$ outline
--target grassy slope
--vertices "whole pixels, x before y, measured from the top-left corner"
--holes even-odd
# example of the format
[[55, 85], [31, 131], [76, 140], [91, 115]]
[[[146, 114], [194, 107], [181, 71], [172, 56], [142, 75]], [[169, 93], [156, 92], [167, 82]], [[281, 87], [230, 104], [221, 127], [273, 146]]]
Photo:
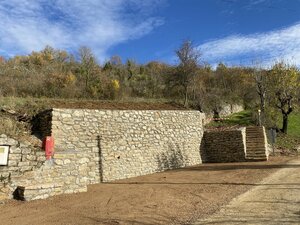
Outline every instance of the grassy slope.
[[127, 110], [187, 110], [181, 104], [164, 99], [130, 99], [115, 101], [94, 100], [74, 99], [61, 99], [39, 98], [27, 98], [5, 97], [0, 97], [0, 134], [6, 134], [13, 137], [28, 136], [30, 133], [31, 127], [30, 123], [24, 122], [18, 120], [18, 116], [26, 115], [26, 117], [30, 118], [35, 115], [39, 112], [46, 109], [55, 108], [74, 108], [97, 109]]
[[[22, 115], [26, 113], [27, 115], [32, 116], [38, 112], [45, 109], [54, 107], [67, 108], [85, 108], [108, 109], [134, 109], [139, 110], [143, 109], [172, 110], [185, 109], [182, 105], [168, 102], [167, 100], [142, 100], [112, 101], [74, 100], [54, 99], [43, 98], [45, 99], [2, 97], [0, 97], [0, 109], [4, 108], [13, 110]], [[300, 145], [300, 111], [295, 111], [289, 116], [288, 135], [278, 135], [277, 142], [278, 147], [283, 148], [294, 149], [295, 147]], [[251, 111], [244, 111], [230, 115], [227, 120], [218, 121], [218, 122], [213, 121], [208, 124], [206, 128], [233, 127], [248, 126], [255, 125]], [[15, 118], [0, 112], [0, 134], [5, 133], [12, 136], [28, 135], [30, 127], [25, 123], [16, 121]], [[279, 120], [278, 122], [279, 126], [281, 124]]]
[[[300, 112], [298, 111], [299, 112], [294, 112], [290, 115], [289, 119], [288, 130], [288, 134], [286, 135], [282, 134], [278, 134], [276, 141], [276, 146], [281, 149], [288, 149], [292, 150], [299, 146], [300, 146]], [[234, 127], [247, 126], [256, 125], [254, 120], [253, 120], [251, 111], [244, 111], [230, 115], [227, 120], [217, 121], [219, 122], [213, 121], [206, 125], [207, 128], [215, 128]], [[279, 128], [281, 125], [281, 121], [278, 121]]]
[[288, 127], [288, 135], [295, 137], [300, 138], [300, 112], [295, 112], [290, 115]]
[[213, 121], [206, 125], [207, 128], [215, 128], [223, 127], [242, 126], [248, 126], [255, 125], [255, 124], [252, 118], [252, 114], [251, 111], [246, 110], [238, 113], [235, 113], [227, 117], [227, 119], [219, 121]]
[[97, 109], [101, 109], [136, 110], [185, 110], [182, 104], [172, 101], [165, 99], [142, 99], [134, 98], [136, 99], [114, 100], [100, 100], [78, 99], [63, 99], [41, 98], [24, 98], [4, 97], [0, 97], [0, 108], [4, 107], [16, 110], [17, 111], [23, 111], [30, 115], [35, 113], [43, 109], [54, 108], [74, 108]]
[[[277, 138], [277, 142], [276, 145], [281, 148], [284, 149], [294, 149], [300, 146], [300, 112], [298, 111], [297, 111], [290, 114], [288, 124], [288, 133], [287, 135], [279, 134]], [[281, 124], [281, 121], [279, 121], [279, 124]]]

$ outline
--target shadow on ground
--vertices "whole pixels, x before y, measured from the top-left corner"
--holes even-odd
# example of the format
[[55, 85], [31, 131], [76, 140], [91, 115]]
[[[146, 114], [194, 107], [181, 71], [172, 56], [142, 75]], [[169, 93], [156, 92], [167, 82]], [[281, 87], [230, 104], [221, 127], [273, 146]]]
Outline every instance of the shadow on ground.
[[197, 167], [191, 167], [183, 169], [180, 170], [200, 171], [215, 171], [234, 170], [240, 170], [247, 169], [247, 170], [251, 169], [255, 170], [266, 169], [272, 169], [291, 168], [300, 168], [300, 164], [263, 164], [243, 163], [238, 163], [240, 164], [231, 163], [227, 165], [215, 163], [206, 163], [208, 164], [203, 164]]

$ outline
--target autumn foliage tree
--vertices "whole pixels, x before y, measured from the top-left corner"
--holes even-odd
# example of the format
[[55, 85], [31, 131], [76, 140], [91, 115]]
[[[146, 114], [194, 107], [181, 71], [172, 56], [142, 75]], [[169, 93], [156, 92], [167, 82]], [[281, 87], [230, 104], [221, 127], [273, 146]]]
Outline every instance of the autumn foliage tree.
[[300, 81], [299, 70], [295, 66], [291, 66], [282, 62], [274, 65], [270, 72], [269, 76], [270, 94], [272, 97], [271, 103], [281, 112], [282, 116], [282, 126], [281, 131], [286, 134], [288, 129], [288, 120], [289, 114], [293, 112], [294, 106], [298, 98], [297, 94], [299, 91], [300, 85]]
[[87, 47], [81, 47], [77, 54], [73, 55], [64, 50], [55, 49], [49, 46], [39, 51], [35, 51], [27, 55], [8, 58], [0, 57], [0, 96], [30, 97], [75, 98], [102, 100], [112, 99], [125, 100], [136, 98], [147, 100], [152, 99], [165, 99], [179, 103], [183, 102], [186, 107], [191, 107], [206, 113], [214, 113], [217, 118], [224, 105], [242, 104], [254, 112], [260, 107], [266, 114], [268, 121], [265, 125], [272, 126], [278, 122], [277, 116], [281, 116], [283, 122], [281, 130], [286, 133], [288, 128], [288, 119], [296, 104], [300, 104], [299, 72], [297, 68], [283, 63], [278, 63], [270, 70], [259, 68], [249, 68], [241, 66], [232, 67], [221, 63], [215, 68], [206, 63], [200, 64], [200, 51], [189, 41], [184, 41], [175, 52], [178, 59], [178, 65], [173, 65], [158, 61], [154, 61], [143, 64], [133, 60], [122, 60], [120, 56], [114, 56], [104, 64], [99, 64], [91, 49]]

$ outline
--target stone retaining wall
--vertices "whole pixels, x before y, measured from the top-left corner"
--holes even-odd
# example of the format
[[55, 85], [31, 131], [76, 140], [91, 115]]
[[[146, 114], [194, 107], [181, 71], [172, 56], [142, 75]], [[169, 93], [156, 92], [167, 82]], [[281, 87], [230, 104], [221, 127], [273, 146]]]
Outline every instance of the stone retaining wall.
[[194, 165], [201, 163], [200, 152], [200, 145], [203, 133], [202, 121], [204, 117], [200, 112], [194, 111], [151, 111], [115, 110], [87, 110], [65, 109], [53, 109], [52, 114], [52, 134], [56, 142], [55, 146], [57, 151], [71, 151], [98, 152], [100, 156], [101, 167], [98, 160], [90, 162], [93, 166], [102, 169], [101, 178], [103, 182], [149, 174], [168, 169]]
[[87, 187], [89, 179], [87, 178], [93, 175], [88, 168], [86, 157], [86, 153], [81, 152], [73, 153], [67, 152], [65, 153], [56, 153], [56, 159], [52, 161], [48, 161], [44, 162], [42, 166], [38, 168], [35, 168], [31, 171], [25, 172], [24, 175], [12, 180], [11, 186], [12, 190], [16, 190], [17, 186], [21, 186], [25, 187], [25, 199], [28, 200], [43, 199], [54, 195], [74, 193], [87, 191]]
[[221, 117], [225, 117], [231, 115], [231, 114], [240, 112], [244, 110], [244, 107], [242, 105], [232, 104], [227, 104], [222, 107], [222, 109], [219, 114]]
[[[54, 160], [46, 161], [44, 151], [40, 148], [34, 147], [27, 143], [22, 143], [4, 135], [0, 135], [0, 145], [5, 145], [10, 147], [7, 166], [0, 166], [0, 200], [10, 198], [18, 186], [25, 187], [25, 200], [41, 199], [60, 194], [87, 191], [87, 185], [149, 174], [170, 169], [196, 165], [202, 162], [241, 162], [247, 160], [246, 156], [260, 157], [259, 159], [268, 159], [262, 156], [265, 152], [265, 137], [263, 128], [249, 128], [246, 136], [246, 129], [218, 131], [206, 131], [203, 137], [203, 127], [204, 115], [196, 111], [149, 111], [113, 110], [99, 110], [53, 109], [41, 114], [42, 121], [35, 131], [43, 135], [53, 135], [55, 142], [55, 149]], [[247, 155], [247, 142], [249, 146], [249, 151]], [[255, 149], [259, 142], [259, 150]]]
[[36, 118], [40, 123], [35, 128], [35, 132], [40, 131], [40, 135], [53, 135], [55, 142], [55, 152], [53, 161], [46, 161], [44, 151], [39, 148], [35, 148], [28, 144], [24, 144], [5, 136], [0, 136], [0, 144], [10, 146], [8, 166], [0, 166], [0, 199], [12, 198], [12, 194], [18, 186], [25, 187], [25, 200], [41, 199], [60, 194], [86, 191], [88, 184], [110, 181], [153, 173], [170, 169], [194, 165], [201, 163], [200, 146], [203, 133], [203, 114], [196, 111], [138, 111], [116, 110], [87, 110], [65, 109], [53, 109], [41, 114], [41, 118]]
[[204, 132], [201, 148], [201, 153], [202, 161], [205, 162], [221, 163], [222, 162], [241, 162], [245, 161], [246, 147], [246, 137], [245, 128], [237, 130], [213, 131], [208, 131]]
[[9, 146], [8, 165], [6, 166], [0, 166], [0, 200], [13, 197], [11, 195], [15, 188], [14, 181], [25, 174], [29, 171], [31, 171], [35, 168], [41, 167], [45, 160], [44, 152], [41, 151], [41, 149], [32, 147], [30, 143], [22, 143], [14, 139], [8, 137], [2, 134], [0, 137], [0, 145]]
[[0, 166], [0, 201], [7, 199], [13, 198], [13, 193], [17, 188], [18, 186], [25, 187], [24, 196], [26, 200], [42, 199], [51, 196], [64, 193], [74, 193], [88, 190], [87, 189], [87, 185], [91, 182], [99, 182], [99, 175], [96, 175], [98, 168], [94, 168], [89, 165], [88, 161], [93, 161], [88, 158], [93, 156], [84, 152], [64, 152], [55, 154], [55, 161], [46, 161], [45, 157], [45, 153], [42, 149], [34, 147], [29, 143], [23, 143], [8, 137], [5, 135], [0, 135], [0, 145], [9, 146], [8, 165], [6, 166]]
[[[221, 106], [221, 109], [219, 113], [219, 116], [222, 118], [226, 117], [234, 113], [236, 113], [240, 112], [244, 110], [244, 107], [242, 105], [236, 104], [225, 104]], [[214, 113], [212, 112], [206, 112], [205, 124], [210, 123], [213, 117], [214, 117]]]

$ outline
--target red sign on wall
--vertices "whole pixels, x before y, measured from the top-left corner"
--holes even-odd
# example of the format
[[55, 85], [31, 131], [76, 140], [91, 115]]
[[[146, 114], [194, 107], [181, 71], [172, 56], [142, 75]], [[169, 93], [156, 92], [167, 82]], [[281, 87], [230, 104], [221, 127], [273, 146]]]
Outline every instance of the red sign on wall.
[[43, 142], [43, 147], [45, 151], [46, 159], [48, 160], [52, 159], [52, 158], [54, 154], [54, 138], [51, 136], [46, 136]]

